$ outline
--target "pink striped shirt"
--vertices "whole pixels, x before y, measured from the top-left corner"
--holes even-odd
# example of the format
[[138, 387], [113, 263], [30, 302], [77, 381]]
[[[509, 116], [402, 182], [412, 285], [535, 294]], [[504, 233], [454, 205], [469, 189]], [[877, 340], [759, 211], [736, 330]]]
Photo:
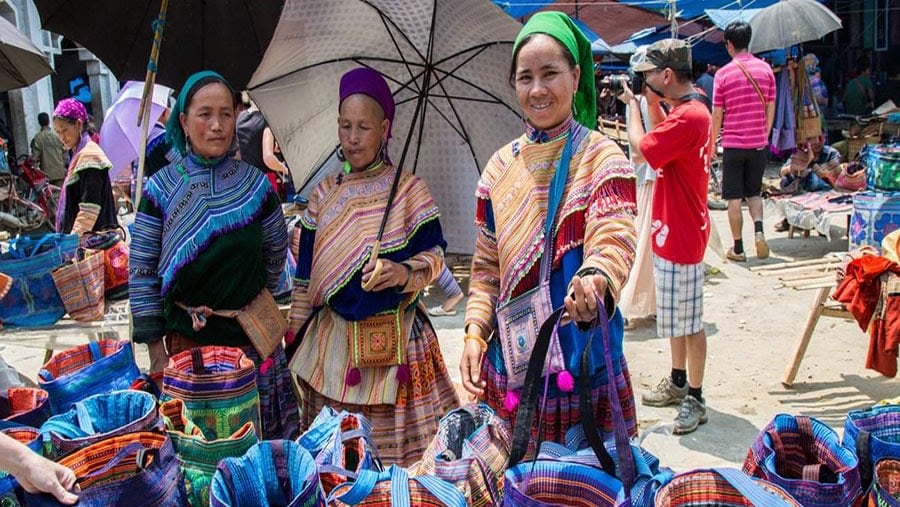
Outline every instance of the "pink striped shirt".
[[774, 75], [768, 64], [749, 53], [742, 53], [735, 56], [732, 61], [717, 71], [714, 80], [713, 107], [721, 107], [724, 112], [722, 143], [723, 148], [754, 149], [765, 147], [768, 143], [768, 135], [766, 117], [766, 109], [763, 105], [757, 92], [735, 60], [739, 61], [755, 80], [767, 103], [775, 102], [776, 88]]

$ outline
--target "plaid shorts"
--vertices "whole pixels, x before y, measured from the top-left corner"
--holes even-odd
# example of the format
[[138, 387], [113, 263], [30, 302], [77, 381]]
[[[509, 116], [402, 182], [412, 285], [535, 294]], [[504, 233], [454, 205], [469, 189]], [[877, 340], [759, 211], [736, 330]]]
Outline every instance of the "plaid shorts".
[[659, 337], [666, 338], [681, 337], [693, 334], [703, 329], [703, 297], [704, 267], [702, 262], [697, 264], [677, 264], [661, 258], [654, 254], [653, 260], [657, 302], [657, 332]]

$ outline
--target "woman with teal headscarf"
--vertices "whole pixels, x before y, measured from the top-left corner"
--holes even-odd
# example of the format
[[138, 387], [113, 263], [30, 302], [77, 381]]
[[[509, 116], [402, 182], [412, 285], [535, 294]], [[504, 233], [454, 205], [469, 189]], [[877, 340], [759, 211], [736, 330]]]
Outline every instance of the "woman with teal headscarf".
[[298, 437], [299, 412], [284, 351], [280, 346], [264, 363], [235, 319], [196, 313], [202, 310], [242, 309], [263, 290], [275, 291], [286, 257], [287, 233], [279, 199], [261, 171], [230, 156], [235, 130], [236, 95], [230, 84], [216, 72], [204, 71], [193, 74], [183, 86], [167, 123], [167, 137], [184, 158], [152, 174], [144, 189], [134, 224], [130, 255], [130, 294], [134, 342], [149, 344], [152, 374], [166, 367], [168, 356], [197, 346], [216, 345], [239, 347], [257, 364], [262, 425], [260, 433], [265, 439]]
[[[612, 372], [605, 371], [600, 334], [595, 336], [591, 362], [591, 392], [597, 425], [611, 439], [613, 428], [606, 391], [609, 381], [615, 384], [629, 435], [636, 435], [634, 398], [627, 366], [622, 350], [623, 320], [615, 305], [635, 257], [635, 175], [627, 158], [616, 144], [596, 131], [596, 101], [590, 43], [565, 13], [541, 12], [532, 17], [515, 40], [510, 78], [525, 117], [524, 134], [496, 152], [484, 169], [477, 188], [476, 221], [479, 228], [471, 269], [470, 294], [465, 321], [465, 344], [460, 366], [464, 387], [470, 394], [481, 397], [503, 417], [514, 423], [519, 390], [510, 371], [511, 349], [524, 347], [521, 340], [505, 338], [503, 308], [515, 298], [541, 286], [547, 209], [555, 209], [550, 231], [549, 298], [554, 309], [564, 305], [573, 321], [584, 324], [595, 320], [601, 299], [610, 317]], [[560, 327], [561, 360], [566, 368], [552, 375], [541, 418], [534, 418], [533, 436], [542, 422], [544, 439], [565, 443], [566, 430], [581, 422], [578, 394], [573, 386], [585, 338], [572, 324]], [[571, 154], [568, 166], [557, 168], [565, 151]], [[551, 197], [561, 187], [560, 197]]]

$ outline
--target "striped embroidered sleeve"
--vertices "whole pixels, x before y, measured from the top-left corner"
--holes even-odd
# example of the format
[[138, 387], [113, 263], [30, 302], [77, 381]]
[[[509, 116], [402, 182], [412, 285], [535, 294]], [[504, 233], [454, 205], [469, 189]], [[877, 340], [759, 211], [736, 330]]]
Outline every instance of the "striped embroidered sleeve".
[[413, 256], [403, 262], [411, 267], [413, 271], [407, 283], [402, 290], [404, 292], [410, 292], [422, 290], [433, 281], [435, 277], [441, 270], [443, 264], [444, 254], [443, 249], [439, 246], [435, 246]]
[[596, 183], [588, 204], [585, 231], [583, 268], [596, 268], [606, 275], [609, 282], [609, 293], [616, 302], [621, 290], [626, 282], [635, 257], [636, 243], [636, 233], [634, 223], [636, 211], [636, 188], [633, 168], [618, 147], [609, 142], [590, 147], [585, 155], [585, 161], [593, 165]]
[[468, 302], [466, 307], [465, 328], [472, 324], [477, 324], [481, 329], [486, 340], [495, 328], [495, 310], [500, 289], [500, 279], [499, 256], [493, 221], [492, 204], [490, 198], [490, 187], [486, 180], [496, 162], [493, 158], [485, 170], [476, 190], [476, 214], [475, 223], [478, 230], [474, 252], [472, 260]]
[[288, 317], [290, 330], [296, 334], [312, 313], [312, 296], [309, 292], [310, 279], [312, 267], [313, 254], [315, 243], [318, 210], [320, 199], [320, 192], [318, 187], [310, 194], [308, 206], [299, 223], [300, 233], [296, 271], [294, 275], [294, 288], [292, 292], [291, 307]]
[[161, 340], [165, 332], [165, 321], [163, 317], [163, 300], [161, 292], [161, 279], [158, 273], [158, 267], [162, 236], [162, 213], [158, 205], [151, 196], [149, 192], [145, 192], [135, 219], [129, 254], [129, 295], [133, 326], [133, 340], [138, 343], [149, 343]]
[[266, 273], [266, 287], [273, 292], [277, 289], [280, 276], [283, 270], [286, 259], [288, 244], [287, 230], [282, 209], [278, 197], [274, 192], [269, 192], [263, 208], [263, 217], [262, 221], [263, 229], [263, 262]]

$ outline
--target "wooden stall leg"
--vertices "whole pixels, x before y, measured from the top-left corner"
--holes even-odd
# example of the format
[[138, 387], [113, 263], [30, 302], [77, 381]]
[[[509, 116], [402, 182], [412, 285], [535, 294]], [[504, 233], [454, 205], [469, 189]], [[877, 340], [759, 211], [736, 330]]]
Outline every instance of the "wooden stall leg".
[[807, 319], [806, 325], [796, 345], [792, 359], [785, 372], [785, 376], [782, 382], [785, 388], [790, 388], [796, 376], [812, 335], [824, 309], [824, 303], [826, 302], [833, 287], [823, 287], [818, 290]]

